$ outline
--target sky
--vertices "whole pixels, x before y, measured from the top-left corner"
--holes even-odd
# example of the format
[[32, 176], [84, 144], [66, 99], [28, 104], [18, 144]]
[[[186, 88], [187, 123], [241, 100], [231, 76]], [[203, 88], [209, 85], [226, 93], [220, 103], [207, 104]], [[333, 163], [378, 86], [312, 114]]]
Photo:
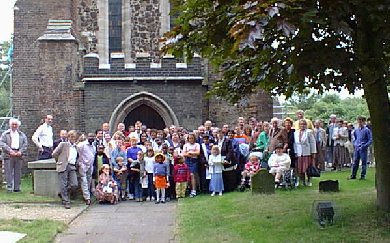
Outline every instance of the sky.
[[[11, 36], [13, 32], [13, 8], [16, 1], [17, 0], [0, 0], [0, 42], [10, 40]], [[333, 93], [338, 93], [341, 98], [345, 98], [351, 96], [348, 92], [347, 90], [343, 90], [340, 92], [335, 92]], [[363, 92], [360, 90], [354, 94], [357, 96], [362, 96]]]
[[10, 40], [11, 36], [11, 33], [13, 33], [13, 7], [16, 0], [0, 0], [0, 41], [6, 41]]

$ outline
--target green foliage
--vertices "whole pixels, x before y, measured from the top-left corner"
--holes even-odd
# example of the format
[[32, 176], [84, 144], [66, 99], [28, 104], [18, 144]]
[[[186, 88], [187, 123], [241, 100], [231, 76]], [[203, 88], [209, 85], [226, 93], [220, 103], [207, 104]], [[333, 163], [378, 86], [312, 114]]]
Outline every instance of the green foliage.
[[[174, 13], [178, 15], [176, 28], [165, 35], [163, 51], [190, 57], [196, 52], [207, 58], [224, 74], [222, 79], [215, 82], [211, 94], [224, 97], [230, 101], [235, 102], [256, 89], [260, 88], [275, 94], [284, 94], [289, 97], [296, 92], [304, 92], [309, 86], [321, 92], [327, 90], [345, 87], [352, 91], [363, 86], [364, 82], [369, 82], [363, 72], [372, 72], [370, 77], [387, 83], [390, 47], [390, 30], [388, 26], [389, 18], [390, 0], [381, 1], [341, 0], [328, 1], [324, 0], [288, 0], [284, 1], [270, 0], [266, 1], [242, 0], [225, 1], [209, 0], [174, 0]], [[367, 63], [375, 62], [376, 71], [365, 68]]]
[[329, 94], [321, 96], [323, 97], [313, 94], [306, 98], [302, 95], [297, 97], [293, 97], [288, 100], [285, 104], [290, 108], [289, 112], [293, 112], [294, 113], [298, 110], [305, 110], [305, 116], [311, 119], [320, 119], [328, 123], [329, 116], [332, 114], [336, 114], [340, 118], [346, 121], [354, 123], [357, 117], [362, 115], [369, 118], [369, 113], [366, 101], [362, 98], [354, 97], [352, 98], [340, 99], [338, 95], [334, 94]]
[[[273, 195], [253, 195], [249, 192], [240, 192], [226, 193], [221, 197], [213, 198], [208, 195], [197, 196], [196, 200], [188, 198], [179, 201], [178, 210], [178, 231], [180, 242], [309, 242], [390, 242], [389, 222], [385, 221], [383, 215], [377, 211], [375, 203], [374, 170], [369, 168], [366, 181], [351, 181], [345, 180], [350, 172], [346, 171], [334, 173], [327, 172], [321, 174], [321, 180], [339, 180], [341, 192], [337, 193], [318, 193], [318, 179], [314, 179], [312, 188], [300, 188], [291, 191], [279, 190]], [[312, 213], [313, 202], [319, 200], [333, 200], [336, 206], [336, 219], [334, 225], [320, 228], [313, 218]]]

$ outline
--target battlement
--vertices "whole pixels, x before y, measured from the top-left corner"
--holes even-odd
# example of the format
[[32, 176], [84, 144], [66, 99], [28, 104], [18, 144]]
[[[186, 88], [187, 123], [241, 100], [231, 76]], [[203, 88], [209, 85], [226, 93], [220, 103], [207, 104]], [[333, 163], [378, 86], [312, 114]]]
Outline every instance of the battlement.
[[156, 63], [152, 62], [151, 56], [147, 53], [137, 53], [135, 61], [132, 63], [125, 63], [125, 58], [123, 53], [111, 53], [111, 64], [99, 64], [99, 54], [91, 53], [84, 56], [84, 77], [203, 77], [201, 57], [195, 56], [190, 63], [181, 62], [173, 56], [169, 55], [163, 56], [160, 62]]

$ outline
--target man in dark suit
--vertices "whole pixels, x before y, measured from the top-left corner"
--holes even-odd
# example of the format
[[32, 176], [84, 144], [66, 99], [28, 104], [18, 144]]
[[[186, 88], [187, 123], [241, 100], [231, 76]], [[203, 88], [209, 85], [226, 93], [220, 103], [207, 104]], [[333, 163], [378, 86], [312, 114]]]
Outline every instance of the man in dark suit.
[[61, 130], [60, 133], [60, 138], [54, 141], [53, 144], [53, 150], [58, 146], [60, 142], [66, 142], [67, 140], [67, 135], [68, 137], [67, 130]]
[[22, 156], [26, 153], [28, 144], [26, 135], [18, 129], [22, 123], [17, 119], [13, 118], [9, 120], [9, 125], [10, 129], [6, 131], [1, 135], [0, 142], [0, 147], [2, 147], [4, 154], [4, 162], [5, 172], [7, 184], [7, 192], [20, 192], [21, 175], [21, 171], [23, 163], [23, 159]]

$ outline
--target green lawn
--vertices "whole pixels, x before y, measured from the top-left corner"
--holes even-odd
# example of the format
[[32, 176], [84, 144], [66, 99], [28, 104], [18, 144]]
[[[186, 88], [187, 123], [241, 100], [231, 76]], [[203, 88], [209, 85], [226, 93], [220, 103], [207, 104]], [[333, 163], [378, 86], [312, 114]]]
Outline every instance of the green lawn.
[[[211, 197], [207, 195], [201, 195], [194, 198], [187, 198], [179, 201], [178, 210], [178, 233], [181, 242], [324, 242], [390, 242], [390, 230], [389, 215], [377, 212], [375, 204], [376, 194], [374, 186], [374, 169], [370, 169], [366, 181], [355, 180], [347, 180], [350, 171], [338, 172], [326, 172], [319, 178], [314, 179], [312, 187], [301, 187], [296, 190], [288, 191], [279, 188], [274, 195], [253, 195], [249, 192], [239, 192], [227, 193], [220, 197]], [[334, 225], [321, 228], [312, 216], [312, 205], [315, 200], [331, 200], [335, 202], [337, 217]], [[340, 193], [318, 193], [318, 183], [320, 179], [339, 179]]]
[[10, 220], [0, 220], [0, 231], [11, 231], [21, 233], [25, 233], [26, 235], [19, 243], [28, 242], [32, 242], [41, 243], [52, 242], [56, 234], [61, 232], [67, 227], [65, 223], [59, 221], [47, 220], [41, 220], [25, 221], [14, 219]]
[[32, 193], [33, 189], [32, 188], [32, 180], [31, 175], [22, 178], [21, 188], [21, 192], [15, 193], [13, 192], [8, 194], [5, 183], [0, 191], [0, 203], [7, 202], [58, 202], [59, 200], [60, 199], [41, 196], [37, 196]]

